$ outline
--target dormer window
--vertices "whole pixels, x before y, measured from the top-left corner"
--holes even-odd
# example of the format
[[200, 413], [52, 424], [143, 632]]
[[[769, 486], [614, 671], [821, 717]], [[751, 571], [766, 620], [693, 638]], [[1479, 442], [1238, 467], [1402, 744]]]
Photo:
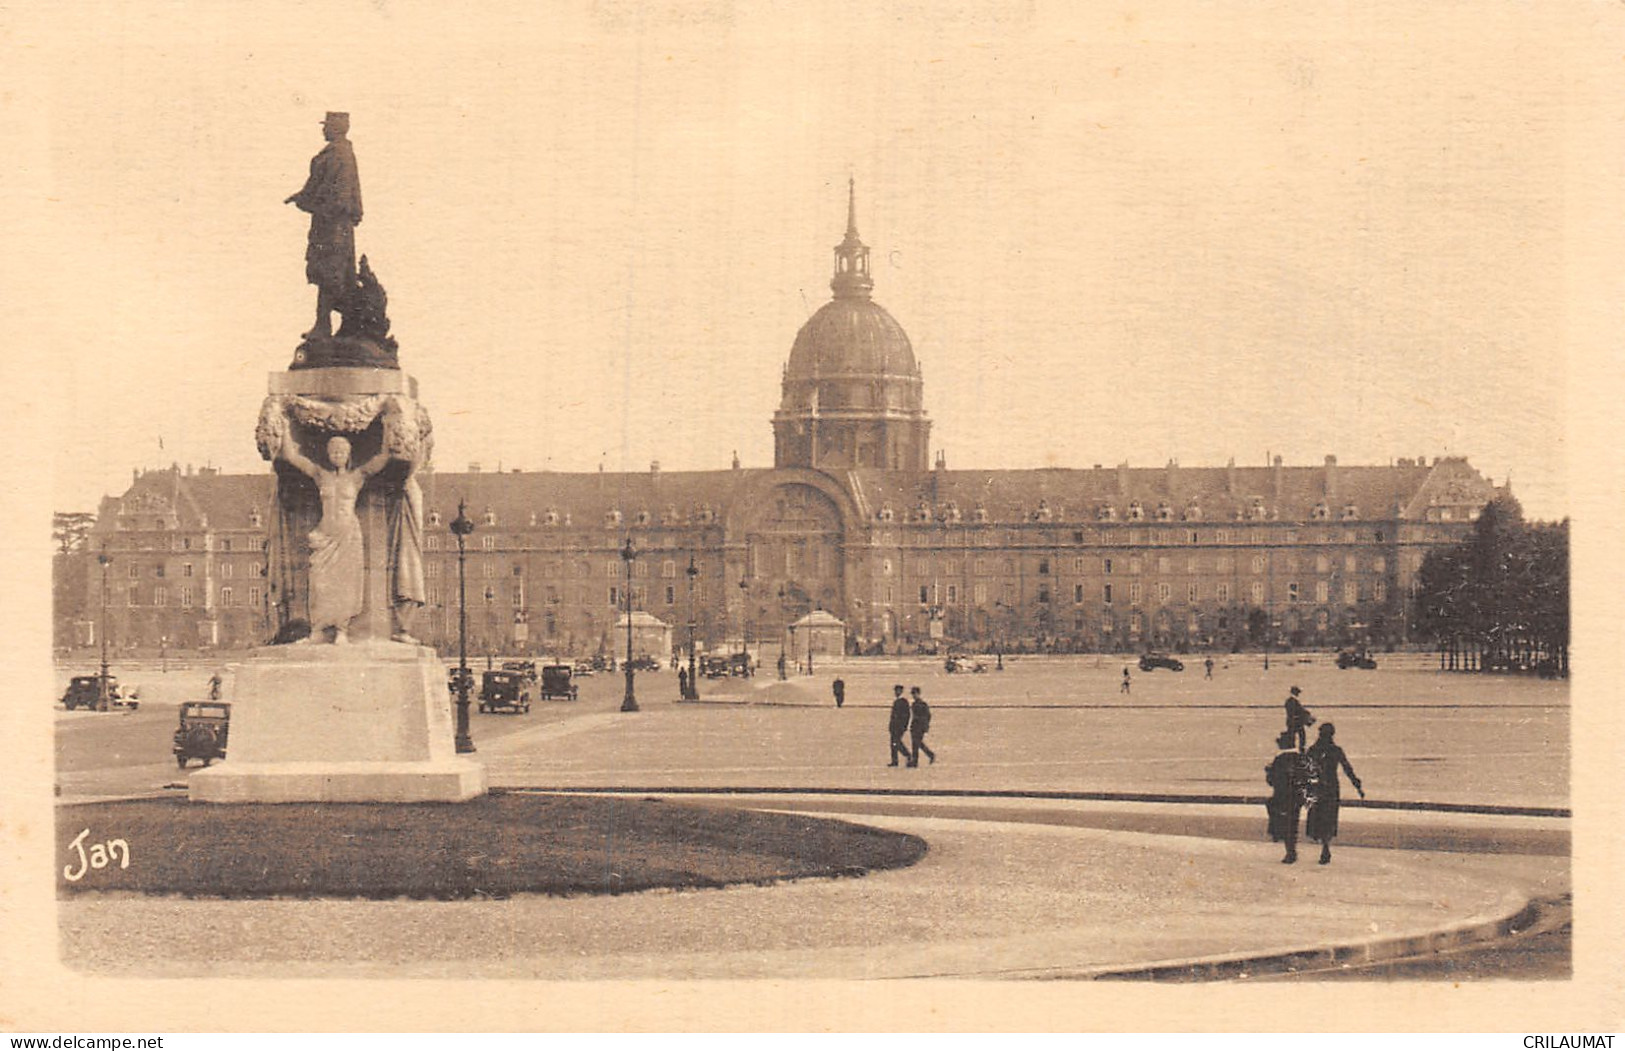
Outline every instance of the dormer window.
[[1311, 514], [1311, 518], [1315, 520], [1326, 520], [1329, 516], [1329, 510], [1327, 506], [1324, 502], [1319, 502], [1313, 508]]
[[681, 520], [680, 514], [674, 505], [668, 504], [662, 512], [662, 523], [668, 525], [673, 525], [678, 524]]
[[606, 527], [612, 527], [620, 525], [623, 517], [621, 511], [617, 509], [611, 509], [605, 513], [605, 523]]
[[1110, 504], [1100, 505], [1096, 513], [1097, 520], [1104, 521], [1115, 521], [1117, 518], [1117, 512], [1115, 506]]
[[984, 505], [979, 503], [973, 510], [972, 515], [973, 521], [977, 523], [986, 523], [988, 520], [988, 512]]
[[1341, 517], [1343, 521], [1350, 521], [1358, 519], [1358, 509], [1352, 502], [1343, 506]]
[[956, 503], [950, 502], [944, 507], [943, 518], [945, 522], [956, 523], [961, 520], [961, 513]]
[[483, 515], [484, 524], [488, 526], [493, 526], [497, 523], [493, 508], [487, 507]]
[[538, 523], [538, 516], [536, 512], [532, 511], [529, 515], [529, 527], [535, 527]]
[[1267, 512], [1265, 506], [1261, 497], [1254, 497], [1250, 509], [1249, 517], [1255, 520], [1264, 520], [1267, 516]]
[[1173, 520], [1173, 512], [1171, 506], [1166, 502], [1160, 502], [1157, 509], [1157, 519], [1160, 521], [1169, 521]]
[[877, 513], [878, 520], [884, 522], [890, 522], [894, 520], [895, 515], [893, 510], [889, 504], [884, 504]]
[[249, 517], [249, 523], [251, 528], [260, 528], [262, 525], [262, 516], [260, 511], [256, 506], [250, 510]]
[[1138, 501], [1133, 501], [1129, 506], [1128, 515], [1129, 521], [1139, 521], [1144, 519], [1144, 512], [1143, 505]]
[[439, 511], [435, 509], [431, 509], [428, 516], [429, 525], [437, 527], [441, 525], [441, 515]]
[[1199, 521], [1201, 518], [1201, 511], [1200, 506], [1193, 502], [1185, 507], [1182, 516], [1184, 521]]
[[700, 523], [709, 525], [715, 521], [716, 515], [714, 509], [708, 504], [702, 504], [698, 513], [698, 519]]
[[1033, 515], [1034, 521], [1046, 522], [1052, 520], [1053, 514], [1046, 500], [1041, 499]]
[[550, 507], [543, 513], [543, 521], [546, 526], [555, 526], [559, 524], [560, 520], [560, 515], [556, 510]]
[[646, 526], [651, 522], [652, 518], [651, 513], [645, 509], [637, 512], [635, 516], [635, 524], [642, 526]]

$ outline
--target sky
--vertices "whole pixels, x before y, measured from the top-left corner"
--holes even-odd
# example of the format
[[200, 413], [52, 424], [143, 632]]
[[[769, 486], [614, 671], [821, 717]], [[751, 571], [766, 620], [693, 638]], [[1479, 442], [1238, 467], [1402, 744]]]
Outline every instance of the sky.
[[1545, 8], [1496, 3], [1264, 5], [967, 3], [596, 2], [542, 6], [378, 3], [80, 4], [14, 14], [4, 30], [37, 93], [0, 111], [3, 130], [34, 143], [18, 190], [31, 243], [14, 312], [61, 380], [40, 393], [54, 422], [51, 499], [56, 510], [87, 510], [128, 486], [132, 470], [178, 463], [262, 472], [252, 433], [269, 374], [287, 367], [315, 303], [302, 271], [307, 218], [281, 201], [302, 184], [326, 109], [349, 111], [366, 207], [356, 240], [386, 288], [401, 359], [435, 420], [437, 469], [711, 469], [770, 465], [780, 374], [799, 325], [828, 298], [832, 248], [844, 232], [847, 178], [856, 179], [858, 229], [873, 251], [874, 295], [908, 331], [922, 369], [934, 443], [953, 468], [1182, 464], [1387, 463], [1399, 457], [1463, 455], [1542, 519], [1572, 514], [1568, 404], [1581, 384], [1570, 348], [1584, 196], [1594, 192], [1602, 88], [1589, 69], [1541, 34], [1586, 30]]

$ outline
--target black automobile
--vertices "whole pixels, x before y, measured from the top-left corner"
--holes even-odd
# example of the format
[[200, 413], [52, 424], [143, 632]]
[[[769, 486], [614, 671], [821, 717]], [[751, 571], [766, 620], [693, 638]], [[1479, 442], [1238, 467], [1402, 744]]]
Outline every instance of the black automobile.
[[103, 707], [102, 677], [97, 674], [73, 677], [60, 701], [66, 710], [81, 708], [92, 710], [128, 709], [133, 711], [139, 707], [138, 689], [122, 689], [115, 675], [106, 676], [106, 707]]
[[215, 759], [225, 759], [229, 726], [231, 704], [217, 701], [183, 702], [179, 712], [179, 724], [173, 739], [173, 751], [179, 768], [185, 769], [190, 759], [200, 759], [206, 768]]
[[633, 658], [630, 665], [634, 671], [651, 672], [658, 672], [661, 668], [660, 662], [652, 656], [644, 655]]
[[520, 674], [531, 684], [535, 684], [538, 680], [537, 666], [534, 661], [524, 660], [503, 661], [502, 669]]
[[1344, 670], [1355, 668], [1367, 670], [1374, 670], [1377, 666], [1376, 662], [1366, 650], [1345, 650], [1338, 653], [1335, 660], [1338, 668]]
[[540, 698], [544, 700], [558, 699], [574, 701], [578, 699], [578, 686], [572, 681], [576, 673], [575, 669], [569, 664], [543, 665], [541, 672]]
[[525, 713], [530, 710], [531, 696], [528, 682], [523, 674], [514, 672], [493, 670], [484, 672], [479, 697], [479, 712], [494, 712]]
[[1148, 672], [1161, 668], [1177, 672], [1184, 671], [1184, 666], [1182, 662], [1170, 656], [1152, 653], [1147, 653], [1140, 657], [1138, 663], [1140, 670]]

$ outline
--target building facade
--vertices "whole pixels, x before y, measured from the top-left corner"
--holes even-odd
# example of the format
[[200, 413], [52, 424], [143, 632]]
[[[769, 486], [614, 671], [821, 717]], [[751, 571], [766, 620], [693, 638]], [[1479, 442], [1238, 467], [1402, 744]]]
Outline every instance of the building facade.
[[[922, 374], [905, 331], [872, 297], [873, 280], [850, 200], [846, 236], [835, 250], [832, 298], [796, 334], [783, 374], [772, 468], [682, 472], [599, 472], [422, 473], [428, 601], [417, 634], [445, 650], [457, 645], [458, 549], [448, 527], [462, 500], [473, 523], [464, 570], [471, 650], [581, 655], [614, 650], [613, 628], [626, 609], [628, 578], [622, 547], [632, 539], [631, 605], [665, 622], [682, 645], [690, 623], [702, 649], [736, 648], [741, 639], [781, 642], [793, 623], [819, 609], [840, 618], [855, 652], [910, 652], [957, 644], [1010, 650], [1109, 651], [1307, 647], [1405, 641], [1413, 582], [1428, 549], [1461, 541], [1496, 488], [1462, 458], [1402, 458], [1385, 466], [1295, 465], [1130, 468], [956, 471], [930, 449]], [[236, 648], [265, 642], [289, 616], [264, 573], [273, 476], [170, 469], [137, 472], [129, 491], [103, 501], [85, 558], [108, 554], [106, 598], [110, 641], [122, 647]], [[90, 571], [88, 610], [101, 609], [103, 574]], [[68, 645], [96, 631], [80, 623]]]

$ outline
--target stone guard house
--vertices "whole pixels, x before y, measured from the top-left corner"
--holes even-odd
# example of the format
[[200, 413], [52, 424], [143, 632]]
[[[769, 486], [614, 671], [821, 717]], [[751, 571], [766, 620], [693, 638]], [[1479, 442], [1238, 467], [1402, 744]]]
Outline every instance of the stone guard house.
[[[629, 535], [634, 543], [633, 606], [669, 624], [680, 646], [692, 618], [701, 648], [724, 649], [729, 639], [782, 640], [793, 623], [820, 609], [844, 622], [849, 651], [911, 652], [948, 645], [1061, 652], [1309, 647], [1405, 641], [1412, 582], [1427, 550], [1461, 540], [1496, 488], [1462, 458], [1402, 458], [1386, 466], [1310, 465], [1226, 466], [954, 471], [940, 451], [932, 460], [920, 367], [903, 327], [873, 299], [869, 257], [850, 206], [846, 236], [836, 248], [831, 298], [796, 334], [783, 375], [772, 468], [703, 471], [422, 473], [428, 601], [418, 634], [446, 652], [457, 642], [457, 558], [449, 524], [462, 497], [477, 528], [467, 543], [470, 652], [576, 655], [616, 651], [614, 628], [624, 612], [625, 566], [618, 552]], [[273, 477], [175, 468], [138, 472], [124, 495], [104, 499], [85, 559], [107, 552], [110, 638], [120, 648], [237, 648], [261, 643], [279, 620], [264, 568]], [[101, 574], [91, 571], [86, 610], [99, 611]]]

